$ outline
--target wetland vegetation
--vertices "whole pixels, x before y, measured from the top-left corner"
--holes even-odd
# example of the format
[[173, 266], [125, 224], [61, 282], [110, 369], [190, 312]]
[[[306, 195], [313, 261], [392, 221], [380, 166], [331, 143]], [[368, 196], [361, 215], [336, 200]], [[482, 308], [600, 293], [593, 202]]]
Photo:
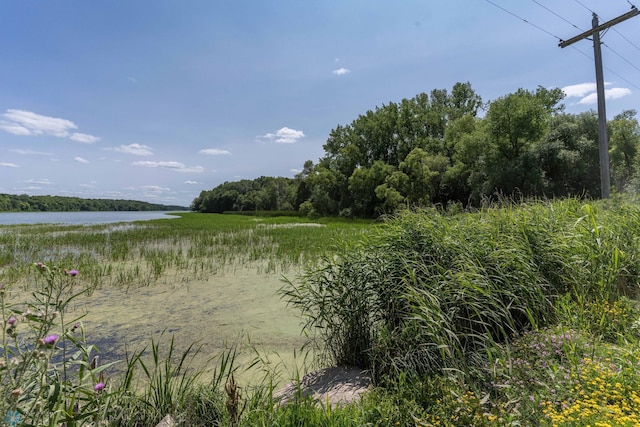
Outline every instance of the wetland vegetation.
[[[110, 425], [153, 426], [170, 413], [179, 425], [276, 425], [295, 426], [418, 425], [481, 426], [504, 425], [578, 426], [591, 425], [631, 426], [640, 424], [640, 313], [637, 302], [640, 267], [640, 209], [634, 201], [618, 199], [596, 202], [567, 199], [552, 201], [502, 202], [470, 212], [430, 209], [406, 212], [374, 222], [288, 217], [263, 218], [246, 216], [185, 213], [178, 219], [101, 226], [8, 226], [0, 228], [0, 273], [3, 332], [1, 364], [2, 418], [6, 425]], [[361, 401], [331, 408], [300, 395], [286, 406], [276, 405], [272, 394], [280, 383], [314, 368], [334, 364], [356, 365], [373, 373], [374, 385]]]

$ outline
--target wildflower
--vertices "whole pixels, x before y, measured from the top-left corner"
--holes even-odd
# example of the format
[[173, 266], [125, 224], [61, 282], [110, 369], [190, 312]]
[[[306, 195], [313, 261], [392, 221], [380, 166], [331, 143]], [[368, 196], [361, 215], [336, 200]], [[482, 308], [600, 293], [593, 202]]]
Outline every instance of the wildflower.
[[58, 339], [59, 338], [57, 334], [52, 334], [47, 336], [43, 339], [40, 339], [39, 341], [40, 345], [44, 345], [49, 346], [55, 344], [55, 343]]
[[15, 326], [17, 322], [17, 319], [13, 316], [12, 316], [7, 320], [7, 324], [10, 326]]
[[98, 382], [94, 387], [94, 391], [97, 392], [101, 392], [105, 387], [105, 383], [103, 382]]
[[74, 277], [78, 275], [79, 273], [79, 271], [75, 269], [73, 269], [68, 272], [68, 273], [70, 276], [74, 276]]

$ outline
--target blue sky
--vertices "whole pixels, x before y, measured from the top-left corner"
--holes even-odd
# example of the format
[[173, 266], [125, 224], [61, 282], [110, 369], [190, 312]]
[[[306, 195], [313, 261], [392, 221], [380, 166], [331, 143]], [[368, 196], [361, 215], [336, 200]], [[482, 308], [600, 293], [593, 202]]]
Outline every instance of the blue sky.
[[[628, 0], [517, 0], [317, 0], [104, 0], [0, 1], [0, 153], [0, 193], [130, 199], [188, 206], [201, 191], [229, 181], [267, 176], [294, 176], [307, 160], [317, 161], [324, 153], [322, 147], [333, 127], [344, 125], [377, 106], [468, 81], [486, 102], [523, 88], [533, 90], [539, 86], [566, 88], [566, 112], [577, 113], [596, 109], [592, 42], [584, 40], [562, 50], [557, 38], [568, 39], [591, 26], [591, 9], [605, 22], [630, 10]], [[607, 111], [609, 118], [626, 109], [640, 109], [640, 15], [610, 29], [604, 36], [603, 53], [608, 94]]]

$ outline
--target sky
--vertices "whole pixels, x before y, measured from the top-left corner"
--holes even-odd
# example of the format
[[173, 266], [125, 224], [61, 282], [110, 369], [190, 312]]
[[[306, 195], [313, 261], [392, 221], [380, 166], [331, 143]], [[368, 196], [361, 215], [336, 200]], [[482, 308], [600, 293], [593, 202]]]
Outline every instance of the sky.
[[[348, 124], [369, 110], [435, 89], [451, 89], [456, 82], [468, 82], [486, 103], [521, 89], [563, 88], [565, 112], [575, 114], [596, 109], [593, 42], [585, 39], [563, 49], [557, 44], [591, 28], [592, 12], [597, 12], [601, 24], [629, 11], [632, 3], [626, 0], [229, 0], [18, 0], [0, 0], [0, 193], [137, 200], [188, 207], [199, 194], [225, 182], [268, 176], [293, 177], [308, 159], [315, 162], [324, 155], [323, 145], [333, 128]], [[627, 109], [640, 109], [640, 15], [614, 26], [601, 36], [609, 119]]]

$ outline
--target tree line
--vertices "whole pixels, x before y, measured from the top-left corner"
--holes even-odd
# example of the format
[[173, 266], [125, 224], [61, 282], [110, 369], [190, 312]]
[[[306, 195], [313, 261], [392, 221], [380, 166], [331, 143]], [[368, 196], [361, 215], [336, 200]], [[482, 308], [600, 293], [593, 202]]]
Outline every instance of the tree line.
[[74, 197], [56, 196], [47, 195], [43, 196], [37, 196], [4, 194], [0, 194], [0, 212], [17, 212], [52, 211], [62, 212], [63, 211], [171, 211], [186, 210], [187, 208], [180, 206], [165, 205], [131, 200], [103, 199], [86, 199]]
[[[339, 215], [349, 217], [373, 217], [405, 207], [439, 205], [477, 206], [497, 194], [530, 197], [561, 197], [565, 196], [600, 197], [600, 185], [597, 114], [593, 111], [576, 114], [567, 114], [562, 103], [564, 96], [562, 90], [539, 87], [535, 90], [521, 89], [485, 104], [469, 83], [456, 83], [451, 90], [436, 89], [396, 103], [391, 102], [359, 116], [348, 125], [339, 125], [333, 129], [324, 145], [325, 155], [315, 163], [308, 160], [296, 178], [276, 178], [264, 177], [236, 182], [226, 182], [211, 190], [203, 191], [192, 203], [191, 210], [203, 212], [258, 210], [283, 210], [298, 211], [304, 215]], [[640, 129], [635, 111], [629, 109], [608, 122], [612, 192], [636, 192], [640, 190]]]

